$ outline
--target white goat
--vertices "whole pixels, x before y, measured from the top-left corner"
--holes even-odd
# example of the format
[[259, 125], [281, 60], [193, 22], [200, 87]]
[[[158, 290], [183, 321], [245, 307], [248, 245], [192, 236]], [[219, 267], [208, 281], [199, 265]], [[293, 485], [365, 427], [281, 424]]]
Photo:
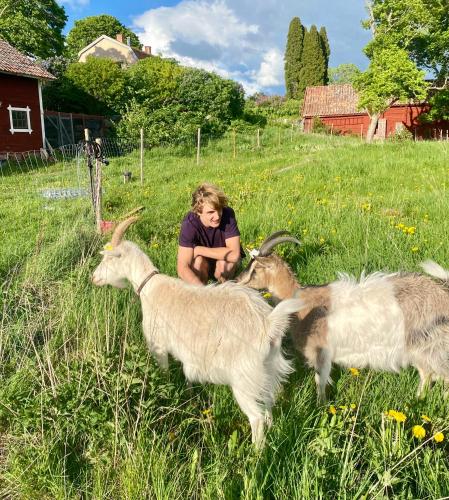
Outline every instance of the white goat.
[[289, 322], [289, 315], [299, 310], [303, 303], [297, 299], [286, 300], [273, 309], [255, 291], [231, 281], [222, 285], [202, 287], [188, 284], [180, 280], [159, 273], [148, 257], [134, 243], [122, 240], [124, 232], [138, 217], [132, 217], [119, 224], [114, 233], [110, 244], [106, 245], [102, 261], [93, 273], [92, 282], [100, 287], [108, 284], [123, 289], [129, 280], [141, 300], [144, 332], [149, 349], [156, 357], [161, 367], [168, 368], [168, 353], [182, 362], [184, 374], [189, 381], [209, 382], [230, 385], [240, 407], [249, 419], [252, 431], [252, 441], [259, 445], [263, 443], [264, 429], [264, 418], [271, 425], [271, 411], [280, 382], [291, 370], [290, 364], [284, 357], [281, 350], [281, 341]]
[[424, 270], [438, 280], [419, 274], [396, 273], [392, 274], [377, 273], [361, 277], [359, 282], [347, 275], [340, 274], [338, 280], [323, 286], [301, 287], [288, 265], [279, 257], [270, 253], [276, 244], [286, 241], [298, 241], [291, 237], [274, 237], [265, 241], [248, 266], [236, 280], [241, 283], [256, 289], [267, 289], [278, 300], [299, 296], [306, 306], [298, 313], [297, 322], [292, 328], [295, 346], [305, 357], [308, 364], [316, 370], [315, 378], [320, 399], [324, 399], [326, 385], [329, 380], [332, 363], [359, 368], [368, 367], [378, 370], [397, 371], [411, 365], [418, 370], [420, 377], [418, 396], [422, 393], [427, 383], [440, 378], [449, 383], [449, 272], [430, 261], [423, 264]]

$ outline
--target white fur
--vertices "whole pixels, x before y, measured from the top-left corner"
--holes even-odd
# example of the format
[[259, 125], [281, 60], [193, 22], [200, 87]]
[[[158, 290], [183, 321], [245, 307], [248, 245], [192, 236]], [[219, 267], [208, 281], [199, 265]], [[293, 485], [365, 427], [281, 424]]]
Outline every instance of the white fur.
[[444, 281], [449, 281], [449, 272], [435, 262], [431, 260], [427, 260], [420, 264], [421, 266], [426, 273], [434, 277]]
[[[168, 367], [168, 353], [181, 361], [186, 378], [191, 381], [207, 382], [230, 385], [239, 405], [250, 421], [253, 441], [259, 445], [263, 442], [264, 418], [271, 421], [271, 410], [281, 381], [291, 370], [290, 364], [284, 357], [281, 350], [281, 339], [289, 323], [289, 314], [296, 312], [302, 307], [302, 300], [292, 299], [282, 302], [273, 310], [255, 291], [233, 282], [228, 282], [222, 285], [204, 287], [187, 284], [178, 279], [157, 273], [144, 287], [140, 295], [143, 315], [143, 330], [148, 345], [162, 367]], [[100, 286], [107, 284], [121, 285], [124, 278], [129, 280], [136, 291], [146, 277], [155, 269], [149, 258], [133, 243], [124, 240], [115, 250], [115, 255], [106, 252], [103, 260], [93, 274], [93, 283]]]
[[342, 275], [339, 280], [330, 284], [331, 296], [331, 306], [328, 316], [328, 348], [332, 361], [343, 366], [364, 368], [368, 367], [379, 370], [398, 371], [409, 363], [406, 351], [403, 313], [395, 297], [393, 286], [389, 280], [393, 276], [380, 273], [376, 273], [366, 277], [362, 277], [358, 284], [354, 278]]

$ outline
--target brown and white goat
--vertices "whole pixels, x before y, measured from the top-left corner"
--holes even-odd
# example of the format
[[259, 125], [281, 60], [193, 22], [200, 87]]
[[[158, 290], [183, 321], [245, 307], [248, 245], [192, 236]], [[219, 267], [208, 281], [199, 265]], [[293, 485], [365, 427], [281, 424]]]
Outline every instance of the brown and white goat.
[[203, 287], [188, 284], [179, 279], [160, 274], [146, 254], [130, 241], [121, 241], [125, 231], [138, 217], [131, 217], [117, 226], [110, 242], [102, 253], [104, 258], [93, 273], [92, 280], [96, 286], [111, 285], [122, 289], [130, 282], [141, 301], [144, 333], [149, 348], [163, 368], [168, 368], [168, 353], [182, 362], [184, 374], [189, 381], [207, 382], [229, 385], [237, 402], [250, 421], [253, 441], [259, 446], [263, 443], [264, 421], [271, 422], [271, 410], [281, 381], [291, 370], [290, 364], [282, 354], [281, 341], [290, 321], [290, 315], [300, 309], [302, 302], [296, 298], [284, 301], [272, 309], [257, 292], [234, 282]]
[[324, 399], [332, 363], [348, 367], [362, 368], [367, 367], [377, 370], [397, 371], [408, 366], [414, 366], [421, 376], [417, 395], [421, 395], [427, 383], [440, 378], [449, 383], [449, 272], [430, 261], [423, 264], [424, 270], [434, 278], [422, 274], [400, 273], [373, 273], [358, 280], [341, 273], [336, 281], [322, 286], [301, 287], [287, 263], [271, 252], [275, 245], [287, 241], [300, 242], [290, 237], [281, 237], [277, 232], [276, 237], [267, 239], [253, 257], [246, 269], [238, 276], [237, 281], [258, 290], [267, 289], [277, 301], [296, 296], [304, 301], [305, 306], [298, 314], [298, 320], [292, 330], [294, 345], [304, 356], [308, 365], [315, 369], [315, 377], [319, 398]]

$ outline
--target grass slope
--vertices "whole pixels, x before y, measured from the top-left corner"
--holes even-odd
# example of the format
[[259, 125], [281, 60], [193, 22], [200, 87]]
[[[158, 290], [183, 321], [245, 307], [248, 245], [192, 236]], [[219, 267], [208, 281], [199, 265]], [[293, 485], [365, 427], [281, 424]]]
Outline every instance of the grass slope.
[[[313, 374], [299, 363], [279, 398], [265, 449], [259, 455], [251, 448], [249, 426], [226, 387], [198, 386], [188, 391], [179, 364], [172, 362], [168, 376], [161, 372], [147, 353], [141, 332], [139, 307], [129, 291], [93, 288], [89, 280], [103, 242], [94, 234], [89, 199], [48, 200], [39, 195], [43, 188], [87, 185], [86, 172], [73, 164], [59, 164], [40, 169], [4, 171], [1, 179], [0, 222], [2, 227], [0, 357], [0, 496], [11, 498], [352, 498], [439, 498], [449, 494], [448, 438], [437, 444], [433, 433], [447, 430], [449, 405], [439, 384], [422, 401], [416, 401], [417, 374], [411, 369], [398, 375], [363, 371], [355, 375], [336, 368], [329, 406], [316, 406]], [[261, 149], [254, 148], [254, 140], [239, 138], [234, 159], [232, 137], [210, 144], [203, 150], [200, 165], [196, 165], [194, 151], [156, 150], [145, 153], [145, 182], [122, 183], [121, 172], [130, 170], [139, 177], [138, 153], [114, 160], [104, 170], [104, 218], [115, 219], [142, 203], [147, 208], [127, 236], [142, 246], [161, 270], [174, 276], [179, 224], [189, 205], [191, 191], [202, 181], [214, 182], [224, 188], [238, 216], [244, 246], [255, 246], [271, 231], [288, 228], [304, 242], [302, 247], [285, 246], [278, 248], [303, 283], [314, 284], [333, 280], [340, 270], [358, 275], [364, 270], [417, 270], [420, 260], [431, 258], [446, 266], [448, 190], [447, 142], [364, 144], [355, 139], [282, 133], [274, 130], [264, 135]], [[413, 437], [412, 427], [419, 424], [427, 431], [423, 440]]]

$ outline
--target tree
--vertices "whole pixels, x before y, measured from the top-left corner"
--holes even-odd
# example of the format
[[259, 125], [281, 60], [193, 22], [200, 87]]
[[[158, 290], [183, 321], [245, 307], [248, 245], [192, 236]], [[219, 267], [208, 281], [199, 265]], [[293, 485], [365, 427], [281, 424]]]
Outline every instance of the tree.
[[326, 29], [324, 26], [320, 28], [319, 36], [320, 35], [322, 49], [324, 54], [325, 60], [325, 71], [324, 84], [326, 84], [327, 86], [328, 80], [328, 66], [330, 54], [330, 47], [327, 35]]
[[449, 5], [447, 0], [369, 0], [368, 5], [369, 18], [364, 22], [364, 26], [372, 32], [373, 38], [364, 50], [369, 58], [380, 47], [394, 45], [407, 51], [410, 58], [419, 68], [423, 68], [435, 78], [429, 88], [433, 105], [432, 112], [435, 118], [447, 114], [444, 98], [437, 98], [437, 92], [449, 90], [449, 53], [447, 49], [449, 45], [448, 12]]
[[113, 16], [102, 14], [104, 15], [92, 16], [76, 21], [73, 27], [67, 35], [67, 51], [72, 58], [76, 59], [79, 51], [100, 36], [105, 35], [115, 39], [117, 34], [122, 33], [125, 37], [129, 37], [132, 46], [142, 48], [137, 35], [123, 25], [118, 19]]
[[297, 97], [300, 77], [301, 66], [305, 29], [302, 25], [298, 17], [294, 17], [290, 23], [287, 39], [287, 43], [284, 58], [284, 68], [285, 78], [286, 94], [288, 98], [293, 98]]
[[109, 116], [121, 114], [125, 109], [129, 98], [126, 72], [115, 62], [106, 58], [88, 57], [85, 63], [71, 63], [62, 77], [44, 88], [44, 106], [51, 109], [75, 112], [83, 112], [91, 114], [100, 114]]
[[43, 59], [61, 54], [64, 47], [64, 37], [62, 32], [67, 20], [65, 9], [57, 4], [56, 0], [0, 0], [0, 37], [25, 54], [32, 57], [38, 57]]
[[359, 68], [355, 65], [351, 63], [345, 63], [337, 66], [337, 67], [328, 69], [329, 79], [329, 84], [343, 84], [348, 83], [352, 84], [354, 80], [361, 72]]
[[326, 64], [325, 55], [323, 51], [322, 41], [315, 25], [312, 25], [310, 31], [305, 32], [304, 45], [302, 57], [302, 65], [298, 90], [298, 95], [302, 97], [307, 86], [316, 86], [325, 84]]
[[393, 46], [391, 47], [380, 47], [371, 53], [371, 61], [367, 70], [359, 75], [354, 81], [354, 85], [359, 94], [358, 107], [367, 111], [370, 117], [370, 123], [367, 135], [367, 143], [372, 141], [380, 115], [398, 100], [417, 99], [425, 98], [427, 90], [427, 85], [424, 79], [425, 72], [417, 68], [415, 64], [410, 58], [406, 50]]

